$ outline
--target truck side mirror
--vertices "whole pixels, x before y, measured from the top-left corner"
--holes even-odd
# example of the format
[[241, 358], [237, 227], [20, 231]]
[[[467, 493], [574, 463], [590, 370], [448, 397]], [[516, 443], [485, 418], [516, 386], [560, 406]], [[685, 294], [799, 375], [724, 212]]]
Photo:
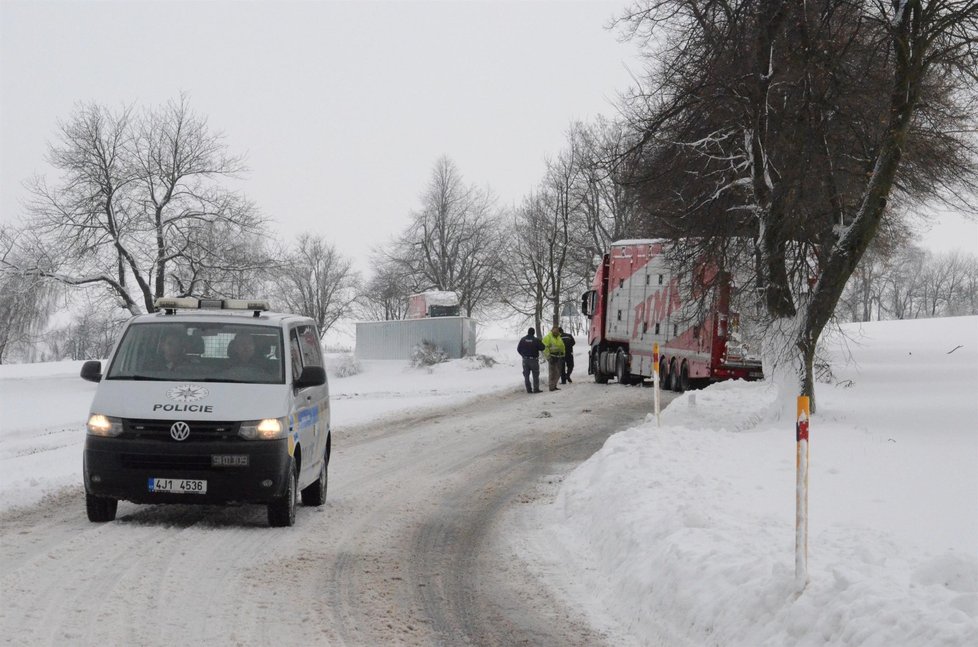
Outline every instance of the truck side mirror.
[[324, 368], [315, 366], [304, 367], [299, 377], [294, 383], [295, 389], [301, 389], [316, 386], [320, 386], [326, 383], [326, 374]]
[[595, 290], [590, 290], [582, 294], [581, 309], [581, 313], [590, 318], [594, 315], [593, 307]]
[[100, 382], [102, 378], [102, 373], [101, 362], [96, 360], [89, 360], [84, 363], [81, 369], [80, 376], [87, 381], [96, 382]]

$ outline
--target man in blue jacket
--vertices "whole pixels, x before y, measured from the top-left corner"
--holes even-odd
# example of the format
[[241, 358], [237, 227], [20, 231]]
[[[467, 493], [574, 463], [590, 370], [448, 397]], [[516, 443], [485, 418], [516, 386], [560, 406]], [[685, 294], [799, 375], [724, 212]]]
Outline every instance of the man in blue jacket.
[[[518, 353], [522, 356], [522, 363], [524, 380], [527, 393], [540, 393], [539, 384], [539, 352], [545, 348], [541, 340], [535, 337], [535, 329], [530, 327], [526, 336], [520, 339], [517, 348]], [[530, 377], [531, 373], [533, 378], [532, 389], [531, 386]]]

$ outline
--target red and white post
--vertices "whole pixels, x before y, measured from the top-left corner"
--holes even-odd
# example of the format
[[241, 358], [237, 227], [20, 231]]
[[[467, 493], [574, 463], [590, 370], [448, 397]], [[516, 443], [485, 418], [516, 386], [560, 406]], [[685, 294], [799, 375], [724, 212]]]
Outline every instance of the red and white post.
[[797, 446], [796, 453], [796, 539], [795, 562], [795, 580], [799, 591], [803, 590], [807, 583], [808, 496], [809, 438], [810, 401], [808, 396], [799, 396], [797, 404], [796, 439]]
[[656, 417], [657, 426], [660, 426], [660, 399], [659, 348], [658, 342], [653, 342], [653, 373], [654, 395], [654, 409]]

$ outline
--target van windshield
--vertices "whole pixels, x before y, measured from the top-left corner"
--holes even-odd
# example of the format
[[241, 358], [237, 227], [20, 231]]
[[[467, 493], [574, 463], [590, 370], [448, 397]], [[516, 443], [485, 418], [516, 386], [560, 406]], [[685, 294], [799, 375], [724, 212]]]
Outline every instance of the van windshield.
[[264, 384], [284, 384], [283, 348], [281, 330], [274, 326], [245, 325], [229, 322], [155, 322], [130, 325], [119, 345], [105, 379], [112, 380], [142, 380], [255, 383]]

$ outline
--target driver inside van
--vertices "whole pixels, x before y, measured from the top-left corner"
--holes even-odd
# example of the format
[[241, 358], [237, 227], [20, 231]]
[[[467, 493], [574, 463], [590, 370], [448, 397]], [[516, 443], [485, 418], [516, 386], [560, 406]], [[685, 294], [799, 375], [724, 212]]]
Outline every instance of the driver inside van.
[[150, 368], [157, 371], [172, 372], [187, 364], [186, 349], [186, 336], [177, 331], [169, 331], [164, 334], [159, 347], [159, 355], [156, 360]]

